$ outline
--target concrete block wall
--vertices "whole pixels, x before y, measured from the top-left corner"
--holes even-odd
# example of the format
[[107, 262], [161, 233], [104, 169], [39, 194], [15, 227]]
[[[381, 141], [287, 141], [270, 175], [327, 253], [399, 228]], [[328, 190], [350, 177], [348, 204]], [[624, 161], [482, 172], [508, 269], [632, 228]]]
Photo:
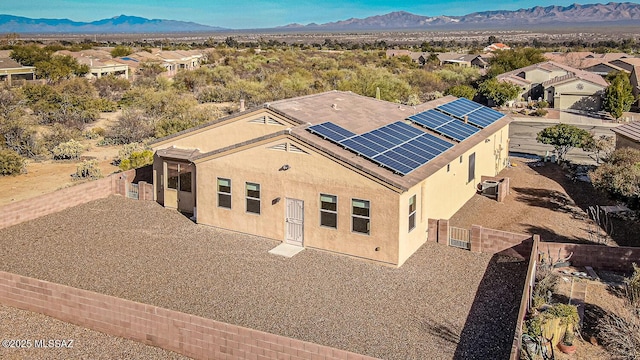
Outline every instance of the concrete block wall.
[[114, 193], [115, 181], [115, 177], [109, 177], [92, 181], [66, 188], [31, 199], [26, 199], [0, 207], [0, 229], [11, 226], [72, 207], [102, 198], [108, 197]]
[[[127, 183], [131, 183], [136, 177], [137, 173], [137, 169], [132, 169], [124, 172], [113, 174], [105, 178], [93, 181], [86, 182], [33, 198], [23, 200], [0, 207], [0, 229], [19, 224], [19, 223], [31, 220], [92, 201], [110, 196], [114, 194], [126, 196]], [[139, 186], [140, 200], [153, 200], [153, 184], [140, 181]]]
[[640, 264], [640, 248], [632, 247], [616, 247], [601, 245], [580, 244], [541, 242], [539, 245], [539, 252], [546, 254], [550, 252], [552, 259], [558, 259], [558, 257], [565, 257], [572, 253], [572, 257], [568, 260], [573, 266], [590, 266], [596, 269], [600, 269], [622, 271], [629, 271], [633, 270], [632, 263]]
[[449, 238], [449, 220], [444, 219], [440, 219], [439, 221], [438, 219], [438, 232], [437, 230], [438, 238], [438, 243], [448, 244]]
[[131, 339], [172, 351], [197, 359], [277, 359], [298, 360], [302, 359], [335, 360], [374, 360], [374, 358], [307, 342], [225, 323], [192, 315], [67, 286], [0, 271], [0, 303], [5, 305], [40, 313], [74, 324], [109, 334]]
[[[473, 225], [472, 230], [472, 251], [475, 251], [489, 254], [502, 253], [521, 258], [527, 259], [531, 252], [532, 236], [528, 234], [521, 234], [485, 228]], [[479, 250], [474, 250], [474, 243], [479, 244]]]
[[137, 200], [142, 200], [153, 201], [153, 184], [148, 183], [144, 181], [141, 181], [138, 183], [139, 187], [139, 199]]
[[428, 237], [427, 241], [432, 242], [438, 242], [438, 220], [434, 219], [428, 219], [428, 227], [427, 231]]

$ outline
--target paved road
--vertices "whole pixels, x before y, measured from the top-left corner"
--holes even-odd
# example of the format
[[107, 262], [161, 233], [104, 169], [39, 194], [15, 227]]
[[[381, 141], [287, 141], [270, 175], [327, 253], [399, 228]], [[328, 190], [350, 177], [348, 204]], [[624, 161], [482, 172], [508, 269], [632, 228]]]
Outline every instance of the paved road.
[[[549, 126], [553, 126], [557, 121], [520, 118], [515, 118], [510, 127], [510, 152], [522, 153], [540, 155], [545, 155], [546, 151], [553, 152], [553, 146], [537, 143], [535, 139], [538, 132]], [[603, 135], [612, 136], [616, 135], [610, 129], [621, 124], [604, 123], [601, 121], [584, 122], [572, 124], [578, 127], [594, 133], [597, 136]], [[580, 149], [572, 149], [567, 155], [567, 159], [579, 163], [595, 163], [593, 159], [588, 155], [592, 155]]]

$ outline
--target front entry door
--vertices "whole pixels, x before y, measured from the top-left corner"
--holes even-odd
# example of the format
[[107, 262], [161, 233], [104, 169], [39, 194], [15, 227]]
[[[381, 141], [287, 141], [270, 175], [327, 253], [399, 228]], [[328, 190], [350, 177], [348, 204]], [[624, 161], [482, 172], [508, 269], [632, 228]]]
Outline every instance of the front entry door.
[[294, 245], [303, 246], [303, 241], [304, 231], [303, 227], [304, 221], [304, 204], [303, 200], [293, 199], [286, 198], [286, 243]]

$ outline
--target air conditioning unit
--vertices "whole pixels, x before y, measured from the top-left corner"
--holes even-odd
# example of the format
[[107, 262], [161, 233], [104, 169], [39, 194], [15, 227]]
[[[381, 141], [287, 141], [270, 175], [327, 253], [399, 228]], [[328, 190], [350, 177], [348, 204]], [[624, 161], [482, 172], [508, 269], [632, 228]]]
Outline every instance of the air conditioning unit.
[[487, 180], [481, 183], [481, 194], [487, 196], [493, 197], [497, 197], [499, 181]]

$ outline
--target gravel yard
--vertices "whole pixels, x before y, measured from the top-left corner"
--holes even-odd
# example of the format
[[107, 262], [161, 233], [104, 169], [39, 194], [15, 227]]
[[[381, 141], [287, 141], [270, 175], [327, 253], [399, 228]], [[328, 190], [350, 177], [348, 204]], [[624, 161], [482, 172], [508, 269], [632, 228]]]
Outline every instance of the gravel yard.
[[[2, 339], [25, 340], [31, 340], [32, 347], [24, 349], [0, 349], [0, 358], [9, 360], [28, 359], [34, 360], [63, 359], [160, 359], [188, 359], [187, 357], [159, 348], [145, 345], [135, 341], [112, 336], [77, 326], [40, 314], [0, 305], [0, 332]], [[39, 349], [33, 348], [34, 340], [73, 340], [72, 347]]]
[[[7, 271], [167, 308], [385, 359], [503, 359], [509, 354], [527, 264], [502, 257], [473, 253], [428, 242], [399, 269], [308, 249], [290, 259], [267, 254], [280, 242], [193, 224], [178, 212], [165, 209], [155, 203], [109, 197], [0, 231], [3, 250], [0, 254], [0, 269]], [[41, 333], [35, 330], [29, 335], [41, 337]], [[72, 337], [70, 332], [59, 336]]]

